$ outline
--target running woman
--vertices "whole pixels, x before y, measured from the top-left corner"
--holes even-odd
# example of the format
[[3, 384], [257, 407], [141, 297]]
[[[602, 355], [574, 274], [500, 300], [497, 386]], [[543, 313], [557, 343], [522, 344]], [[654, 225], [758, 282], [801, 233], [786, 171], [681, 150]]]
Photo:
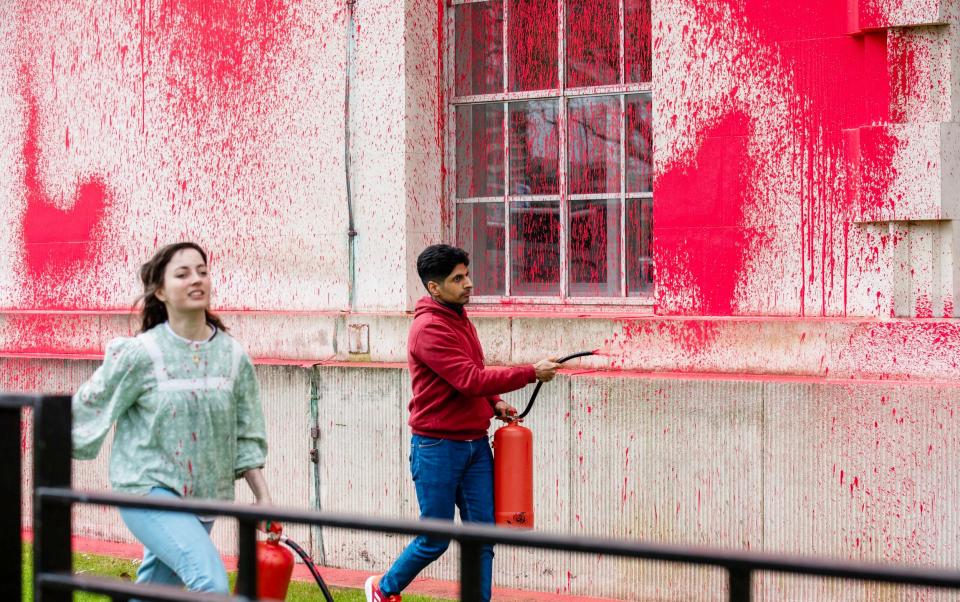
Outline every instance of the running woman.
[[[168, 498], [183, 497], [233, 501], [235, 480], [243, 476], [259, 504], [273, 503], [261, 470], [265, 462], [267, 446], [258, 382], [250, 358], [217, 316], [210, 312], [211, 282], [206, 252], [194, 242], [182, 242], [163, 247], [139, 270], [143, 288], [140, 334], [114, 339], [108, 344], [102, 366], [73, 395], [73, 456], [78, 459], [95, 459], [110, 428], [116, 422], [109, 472], [111, 485], [117, 492]], [[155, 510], [120, 509], [121, 518], [144, 547], [144, 558], [137, 575], [137, 583], [166, 584], [204, 592], [230, 593], [224, 564], [209, 535], [214, 519], [189, 514]]]

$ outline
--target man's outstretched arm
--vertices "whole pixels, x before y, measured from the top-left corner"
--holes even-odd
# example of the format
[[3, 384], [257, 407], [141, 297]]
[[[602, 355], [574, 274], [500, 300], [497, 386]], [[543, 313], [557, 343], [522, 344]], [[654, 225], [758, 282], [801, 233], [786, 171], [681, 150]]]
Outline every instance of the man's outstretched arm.
[[550, 381], [553, 377], [559, 365], [549, 360], [542, 360], [536, 364], [509, 368], [492, 368], [480, 367], [464, 350], [456, 334], [436, 325], [428, 325], [417, 336], [413, 352], [415, 356], [462, 394], [473, 397], [482, 396], [494, 396], [516, 390], [536, 380]]

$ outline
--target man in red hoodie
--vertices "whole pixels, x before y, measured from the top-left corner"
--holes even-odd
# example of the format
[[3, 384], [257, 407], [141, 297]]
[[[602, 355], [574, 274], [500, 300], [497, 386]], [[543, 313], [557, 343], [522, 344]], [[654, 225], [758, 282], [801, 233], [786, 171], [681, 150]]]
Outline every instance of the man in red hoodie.
[[[478, 336], [464, 309], [473, 288], [468, 272], [469, 256], [464, 250], [447, 245], [432, 245], [421, 252], [417, 262], [418, 273], [429, 293], [418, 302], [408, 341], [408, 362], [411, 375], [413, 395], [409, 405], [410, 417], [408, 423], [412, 431], [410, 465], [422, 518], [453, 520], [456, 506], [463, 522], [494, 523], [493, 458], [487, 434], [492, 416], [508, 422], [517, 410], [498, 396], [539, 380], [546, 383], [554, 377], [559, 364], [545, 358], [534, 365], [502, 369], [486, 368]], [[395, 602], [401, 600], [400, 592], [426, 567], [446, 551], [449, 541], [420, 536], [408, 545], [386, 574], [368, 579], [365, 588], [367, 602]], [[485, 546], [482, 555], [481, 584], [483, 601], [491, 596], [493, 546]]]

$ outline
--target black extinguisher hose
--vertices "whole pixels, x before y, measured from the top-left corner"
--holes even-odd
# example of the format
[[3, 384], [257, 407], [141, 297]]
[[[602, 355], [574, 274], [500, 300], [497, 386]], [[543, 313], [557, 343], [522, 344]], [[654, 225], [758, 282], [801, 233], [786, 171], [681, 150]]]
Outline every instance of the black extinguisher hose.
[[281, 536], [280, 541], [294, 551], [304, 562], [310, 571], [316, 581], [322, 592], [326, 602], [334, 602], [334, 599], [327, 586], [312, 560], [302, 547], [297, 544], [286, 536]]
[[[514, 420], [521, 420], [529, 413], [535, 401], [543, 382], [539, 381], [536, 386], [526, 407], [523, 412], [514, 418]], [[597, 350], [592, 350], [590, 351], [582, 351], [568, 355], [556, 360], [556, 363], [562, 364], [568, 361], [576, 358], [595, 355]]]

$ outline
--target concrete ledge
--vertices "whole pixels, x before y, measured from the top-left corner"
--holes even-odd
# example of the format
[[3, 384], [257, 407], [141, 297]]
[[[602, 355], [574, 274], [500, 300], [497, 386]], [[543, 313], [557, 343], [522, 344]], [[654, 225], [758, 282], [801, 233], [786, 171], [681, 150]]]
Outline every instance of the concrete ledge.
[[[576, 361], [568, 368], [659, 373], [726, 374], [749, 379], [757, 376], [875, 380], [934, 381], [960, 380], [960, 321], [946, 318], [907, 319], [759, 317], [680, 317], [613, 315], [516, 315], [505, 313], [477, 312], [474, 319], [490, 365], [519, 365], [575, 351], [597, 349], [601, 355]], [[324, 365], [403, 368], [406, 363], [406, 336], [412, 316], [405, 314], [254, 314], [224, 314], [232, 333], [244, 344], [257, 364], [268, 365]], [[132, 333], [128, 314], [0, 313], [0, 357], [84, 360], [99, 359], [107, 342], [113, 337]], [[352, 355], [346, 348], [347, 325], [365, 323], [369, 331], [369, 353]]]

